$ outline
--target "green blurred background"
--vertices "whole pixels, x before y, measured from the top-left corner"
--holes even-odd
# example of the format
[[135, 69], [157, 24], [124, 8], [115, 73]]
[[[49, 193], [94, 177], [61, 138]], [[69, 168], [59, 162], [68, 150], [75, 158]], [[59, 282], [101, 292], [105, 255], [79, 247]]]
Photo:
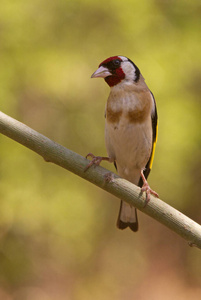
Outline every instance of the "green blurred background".
[[[103, 80], [91, 80], [90, 77], [102, 60], [118, 54], [127, 56], [138, 65], [156, 99], [159, 117], [159, 135], [153, 168], [149, 182], [163, 200], [186, 214], [197, 222], [201, 221], [200, 185], [201, 181], [201, 7], [201, 1], [146, 0], [136, 1], [104, 0], [100, 1], [88, 0], [30, 0], [0, 1], [0, 88], [1, 110], [57, 142], [84, 156], [89, 152], [99, 155], [106, 155], [104, 140], [104, 109], [109, 89]], [[139, 213], [140, 231], [135, 234], [128, 230], [118, 231], [115, 225], [119, 207], [119, 200], [78, 177], [52, 164], [45, 163], [39, 156], [13, 141], [0, 135], [0, 300], [34, 300], [95, 299], [99, 300], [162, 299], [201, 299], [201, 261], [200, 250], [190, 247], [178, 236], [146, 215]], [[109, 168], [107, 163], [102, 165]]]

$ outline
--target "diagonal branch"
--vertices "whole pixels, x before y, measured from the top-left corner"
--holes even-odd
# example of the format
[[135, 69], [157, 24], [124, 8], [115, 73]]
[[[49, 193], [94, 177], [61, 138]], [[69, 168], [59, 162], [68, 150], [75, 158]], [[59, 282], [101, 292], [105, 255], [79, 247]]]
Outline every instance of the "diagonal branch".
[[89, 161], [78, 154], [54, 142], [48, 138], [16, 120], [0, 112], [0, 132], [10, 138], [32, 150], [43, 157], [45, 161], [54, 163], [66, 169], [87, 180], [112, 194], [136, 207], [138, 209], [160, 222], [189, 242], [189, 245], [196, 246], [201, 249], [201, 226], [186, 216], [164, 202], [151, 196], [150, 202], [144, 208], [145, 200], [145, 195], [142, 193], [140, 188], [114, 174], [114, 178], [111, 182], [107, 182], [105, 179], [109, 171], [102, 167], [91, 167], [85, 173], [84, 170]]

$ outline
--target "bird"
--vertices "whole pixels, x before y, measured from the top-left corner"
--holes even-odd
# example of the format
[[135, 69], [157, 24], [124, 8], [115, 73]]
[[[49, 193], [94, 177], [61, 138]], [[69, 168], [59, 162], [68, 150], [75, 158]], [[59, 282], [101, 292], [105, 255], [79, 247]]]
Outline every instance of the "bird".
[[[85, 157], [92, 157], [91, 162], [87, 165], [86, 170], [94, 164], [99, 165], [103, 159], [113, 163], [119, 175], [123, 178], [140, 187], [142, 192], [146, 192], [146, 204], [150, 199], [150, 195], [159, 196], [156, 192], [150, 188], [147, 179], [152, 167], [154, 155], [158, 132], [158, 117], [155, 99], [152, 93], [149, 89], [138, 67], [129, 58], [120, 55], [110, 57], [101, 62], [97, 70], [92, 74], [91, 78], [103, 78], [110, 88], [110, 92], [107, 101], [105, 111], [105, 141], [108, 157], [95, 156], [91, 152]], [[128, 227], [135, 232], [139, 229], [137, 213], [136, 208], [121, 200], [120, 208], [117, 223], [118, 229], [124, 229]]]

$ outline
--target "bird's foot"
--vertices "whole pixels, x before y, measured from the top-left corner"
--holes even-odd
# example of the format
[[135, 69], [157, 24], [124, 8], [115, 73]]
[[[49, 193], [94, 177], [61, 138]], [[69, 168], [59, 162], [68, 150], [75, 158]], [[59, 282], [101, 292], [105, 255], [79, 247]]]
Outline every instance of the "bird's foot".
[[143, 185], [141, 189], [142, 192], [146, 192], [146, 199], [144, 207], [146, 207], [146, 206], [150, 200], [150, 198], [151, 194], [158, 198], [159, 197], [158, 193], [151, 189], [143, 173], [143, 169], [141, 172], [141, 176], [143, 180]]
[[144, 207], [146, 207], [146, 206], [150, 200], [150, 198], [151, 194], [158, 198], [159, 197], [158, 193], [153, 190], [152, 190], [148, 184], [149, 183], [144, 183], [141, 189], [142, 192], [146, 192], [146, 199]]
[[86, 166], [84, 171], [85, 171], [91, 167], [93, 165], [99, 166], [102, 161], [102, 160], [109, 161], [110, 163], [110, 159], [111, 158], [107, 157], [96, 156], [91, 153], [88, 153], [86, 157], [86, 158], [91, 157], [92, 159], [90, 163]]

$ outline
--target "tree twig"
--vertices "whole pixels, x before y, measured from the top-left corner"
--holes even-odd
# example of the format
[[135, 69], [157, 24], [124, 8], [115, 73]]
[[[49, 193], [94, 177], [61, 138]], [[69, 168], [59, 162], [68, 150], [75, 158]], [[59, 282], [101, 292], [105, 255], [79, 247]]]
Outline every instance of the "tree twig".
[[66, 169], [87, 180], [123, 200], [129, 203], [156, 220], [163, 224], [189, 242], [189, 245], [197, 247], [201, 249], [201, 226], [180, 212], [159, 199], [152, 196], [148, 204], [144, 208], [145, 200], [145, 195], [142, 193], [140, 188], [114, 174], [113, 175], [113, 179], [110, 183], [105, 179], [109, 171], [101, 166], [89, 168], [86, 172], [84, 170], [89, 162], [87, 159], [72, 151], [54, 142], [48, 138], [20, 122], [12, 118], [1, 112], [0, 113], [0, 133], [1, 133], [10, 138], [32, 150], [43, 157], [45, 161], [54, 163]]

